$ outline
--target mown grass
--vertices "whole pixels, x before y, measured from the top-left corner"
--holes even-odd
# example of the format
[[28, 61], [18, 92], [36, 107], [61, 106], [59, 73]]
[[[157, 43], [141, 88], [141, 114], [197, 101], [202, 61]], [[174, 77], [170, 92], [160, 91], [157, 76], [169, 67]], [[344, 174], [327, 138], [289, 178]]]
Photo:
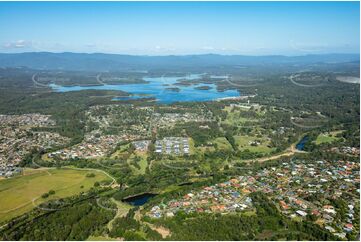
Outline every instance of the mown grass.
[[[51, 199], [68, 197], [90, 189], [96, 181], [110, 180], [104, 173], [93, 171], [85, 171], [66, 169], [42, 169], [37, 170], [31, 169], [24, 172], [25, 175], [6, 179], [0, 181], [0, 222], [13, 218], [31, 210], [34, 206]], [[42, 194], [49, 192], [49, 190], [54, 190], [55, 194], [45, 199], [41, 198]], [[86, 173], [94, 173], [95, 177], [86, 177]]]
[[318, 145], [324, 143], [331, 143], [340, 139], [339, 137], [336, 137], [336, 135], [343, 132], [342, 130], [338, 131], [335, 131], [327, 133], [320, 134], [315, 141], [316, 144]]
[[[138, 175], [139, 174], [145, 174], [146, 168], [148, 166], [147, 157], [148, 157], [146, 153], [147, 152], [137, 152], [135, 156], [135, 154], [132, 154], [128, 160], [128, 164], [130, 164], [132, 169], [134, 173]], [[131, 164], [130, 160], [135, 159], [135, 157], [139, 157], [141, 159], [137, 162], [140, 168], [141, 169], [139, 169]]]
[[232, 147], [228, 141], [225, 137], [219, 137], [217, 138], [212, 142], [217, 146], [218, 151], [219, 150], [232, 150]]
[[103, 236], [91, 236], [86, 240], [89, 241], [116, 241], [117, 239], [112, 238]]
[[[259, 138], [254, 136], [238, 135], [236, 136], [234, 136], [236, 144], [238, 145], [239, 150], [243, 150], [242, 151], [247, 149], [252, 152], [267, 153], [269, 153], [273, 151], [274, 149], [267, 146], [269, 143], [269, 142], [265, 137]], [[248, 143], [254, 141], [257, 140], [261, 141], [261, 144], [257, 146], [253, 146]]]
[[[243, 117], [239, 111], [232, 111], [232, 108], [230, 107], [226, 107], [225, 106], [224, 111], [227, 111], [227, 116], [225, 120], [221, 122], [224, 124], [226, 124], [234, 126], [238, 126], [242, 127], [242, 123], [243, 124], [247, 122], [253, 122], [255, 123], [259, 121], [257, 118], [255, 118]], [[255, 112], [259, 115], [263, 115], [264, 113], [258, 110]], [[249, 108], [240, 108], [244, 111], [250, 110], [249, 109]]]

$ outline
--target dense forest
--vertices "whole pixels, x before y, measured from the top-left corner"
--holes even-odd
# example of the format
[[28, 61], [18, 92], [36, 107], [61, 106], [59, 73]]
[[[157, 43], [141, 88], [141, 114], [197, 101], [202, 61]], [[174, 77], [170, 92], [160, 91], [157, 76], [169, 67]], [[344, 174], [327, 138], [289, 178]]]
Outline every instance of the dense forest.
[[56, 209], [50, 212], [35, 217], [25, 224], [18, 226], [17, 224], [17, 229], [10, 228], [8, 232], [2, 232], [1, 237], [5, 240], [85, 240], [92, 234], [98, 231], [104, 231], [106, 223], [114, 217], [114, 212], [100, 208], [96, 203], [94, 199], [85, 199], [84, 201], [65, 207], [67, 208]]

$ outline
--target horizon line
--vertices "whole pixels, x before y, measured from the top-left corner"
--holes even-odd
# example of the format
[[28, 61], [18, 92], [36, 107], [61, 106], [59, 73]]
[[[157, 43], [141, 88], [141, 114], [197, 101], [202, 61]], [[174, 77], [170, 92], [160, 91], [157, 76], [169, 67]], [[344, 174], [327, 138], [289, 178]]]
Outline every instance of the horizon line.
[[309, 56], [334, 55], [360, 55], [361, 52], [354, 52], [350, 53], [346, 52], [338, 52], [318, 53], [314, 53], [296, 54], [292, 55], [282, 54], [253, 54], [255, 55], [249, 54], [227, 54], [215, 53], [209, 52], [211, 53], [178, 54], [153, 55], [147, 54], [133, 54], [119, 53], [97, 52], [83, 52], [63, 51], [59, 52], [43, 51], [26, 51], [24, 52], [14, 52], [10, 53], [6, 52], [0, 52], [1, 55], [5, 55], [28, 54], [39, 54], [43, 53], [52, 54], [84, 54], [93, 55], [97, 54], [110, 55], [135, 56], [142, 57], [159, 57], [182, 56], [203, 56], [207, 55], [230, 56], [241, 56], [258, 57], [275, 56], [286, 57]]

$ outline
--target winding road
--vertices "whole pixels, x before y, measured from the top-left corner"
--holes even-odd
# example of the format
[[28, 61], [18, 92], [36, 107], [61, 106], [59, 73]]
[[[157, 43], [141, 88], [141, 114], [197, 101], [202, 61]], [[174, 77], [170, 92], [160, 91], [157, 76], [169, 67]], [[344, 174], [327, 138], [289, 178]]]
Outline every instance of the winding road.
[[43, 84], [38, 82], [37, 80], [36, 82], [36, 78], [35, 78], [37, 74], [35, 74], [32, 76], [32, 80], [35, 86], [35, 87], [40, 88], [37, 86], [48, 88], [48, 85]]
[[309, 85], [303, 84], [296, 82], [293, 78], [297, 77], [300, 75], [298, 74], [294, 74], [292, 75], [291, 75], [289, 79], [290, 79], [291, 82], [295, 85], [302, 87], [308, 87], [306, 88], [313, 87], [319, 87], [325, 85], [323, 84], [319, 83], [321, 84]]
[[104, 85], [108, 85], [102, 81], [101, 78], [101, 74], [98, 74], [96, 77], [97, 80], [99, 84]]

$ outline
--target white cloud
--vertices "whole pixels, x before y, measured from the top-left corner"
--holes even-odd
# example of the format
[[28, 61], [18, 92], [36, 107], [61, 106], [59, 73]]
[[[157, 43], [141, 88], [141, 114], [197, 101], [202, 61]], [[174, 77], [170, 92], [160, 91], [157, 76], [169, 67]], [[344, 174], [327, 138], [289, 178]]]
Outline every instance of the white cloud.
[[21, 48], [27, 48], [32, 47], [32, 43], [31, 41], [21, 40], [17, 40], [17, 41], [6, 43], [4, 44], [4, 48], [8, 49]]
[[202, 49], [205, 50], [213, 50], [216, 49], [212, 46], [203, 46]]

